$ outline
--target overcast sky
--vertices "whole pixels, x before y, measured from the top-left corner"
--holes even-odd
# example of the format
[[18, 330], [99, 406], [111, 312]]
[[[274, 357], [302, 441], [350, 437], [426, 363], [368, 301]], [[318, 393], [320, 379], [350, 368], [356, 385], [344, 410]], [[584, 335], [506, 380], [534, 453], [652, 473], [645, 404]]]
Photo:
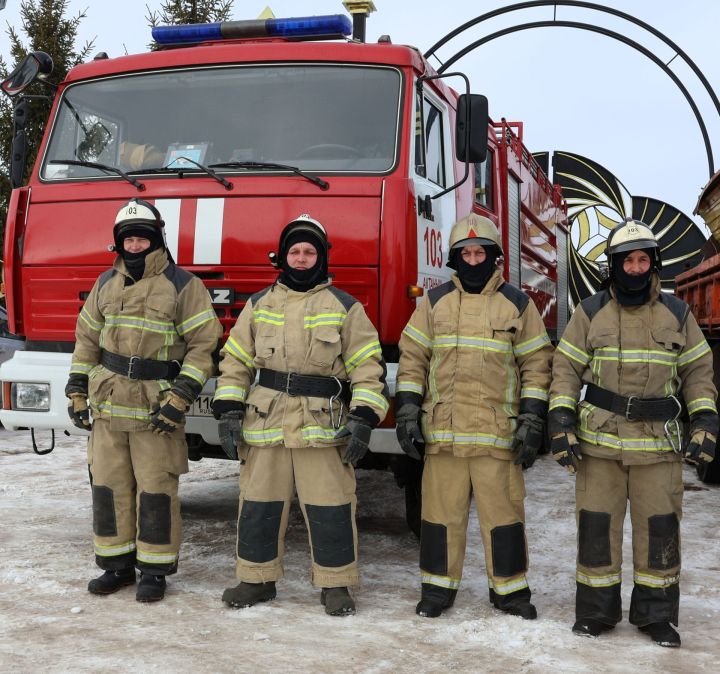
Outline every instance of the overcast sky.
[[[473, 91], [489, 96], [491, 117], [525, 122], [525, 141], [531, 151], [564, 150], [587, 156], [613, 172], [633, 195], [655, 197], [668, 202], [690, 215], [702, 186], [708, 180], [708, 164], [701, 132], [690, 106], [672, 80], [645, 56], [616, 40], [587, 31], [556, 27], [522, 31], [494, 40], [455, 64], [469, 75]], [[718, 55], [720, 4], [717, 0], [606, 0], [603, 4], [618, 8], [650, 24], [679, 45], [698, 66], [720, 96], [720, 59]], [[424, 52], [449, 31], [484, 12], [513, 3], [508, 1], [430, 0], [374, 0], [378, 10], [368, 20], [368, 42], [388, 33], [395, 43], [412, 44]], [[80, 40], [95, 39], [95, 47], [113, 56], [144, 51], [151, 38], [146, 19], [147, 7], [159, 8], [160, 0], [124, 0], [120, 2], [69, 0], [72, 13], [87, 8], [87, 18], [81, 23]], [[626, 21], [597, 11], [558, 7], [557, 19], [595, 24], [623, 34], [641, 43], [667, 63], [675, 53], [654, 36]], [[344, 12], [341, 0], [236, 0], [233, 19], [255, 19], [269, 3], [277, 17]], [[553, 19], [553, 6], [509, 13], [463, 33], [440, 52], [446, 59], [474, 40], [511, 25]], [[704, 88], [678, 56], [670, 66], [693, 96], [707, 125], [716, 165], [720, 169], [720, 118]], [[0, 25], [19, 25], [20, 0], [9, 0], [0, 14]], [[7, 39], [0, 37], [0, 51], [7, 60]]]

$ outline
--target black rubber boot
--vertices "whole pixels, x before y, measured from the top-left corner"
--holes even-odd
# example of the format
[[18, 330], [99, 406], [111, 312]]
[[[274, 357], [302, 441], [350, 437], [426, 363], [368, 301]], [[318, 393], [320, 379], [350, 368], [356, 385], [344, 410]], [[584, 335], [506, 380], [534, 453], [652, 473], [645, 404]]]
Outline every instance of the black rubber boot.
[[166, 586], [165, 576], [142, 573], [140, 579], [136, 593], [136, 601], [146, 603], [159, 601], [164, 598]]
[[114, 593], [123, 587], [135, 584], [136, 580], [135, 569], [131, 567], [126, 569], [114, 570], [107, 570], [100, 576], [90, 581], [88, 585], [88, 591], [94, 594], [101, 595], [106, 595]]
[[606, 624], [591, 618], [584, 618], [586, 619], [577, 620], [572, 628], [572, 631], [575, 635], [595, 638], [600, 636], [604, 632], [608, 631], [614, 628], [616, 626]]
[[425, 583], [422, 583], [422, 590], [421, 599], [416, 608], [416, 614], [422, 617], [436, 618], [440, 616], [444, 610], [453, 606], [457, 591], [444, 588]]
[[344, 616], [353, 615], [357, 612], [354, 601], [346, 587], [334, 587], [332, 588], [322, 588], [321, 593], [321, 604], [325, 607], [325, 611], [328, 615], [335, 616]]
[[521, 617], [527, 620], [533, 620], [537, 618], [537, 611], [534, 605], [530, 601], [530, 591], [525, 589], [503, 596], [498, 594], [492, 589], [490, 589], [490, 600], [495, 608], [508, 614]]
[[647, 635], [657, 644], [664, 647], [673, 648], [678, 648], [682, 645], [679, 633], [673, 628], [669, 622], [657, 622], [638, 628]]
[[247, 608], [259, 603], [269, 601], [276, 598], [276, 589], [274, 581], [263, 583], [252, 583], [242, 582], [235, 587], [225, 589], [222, 596], [222, 601], [232, 608]]

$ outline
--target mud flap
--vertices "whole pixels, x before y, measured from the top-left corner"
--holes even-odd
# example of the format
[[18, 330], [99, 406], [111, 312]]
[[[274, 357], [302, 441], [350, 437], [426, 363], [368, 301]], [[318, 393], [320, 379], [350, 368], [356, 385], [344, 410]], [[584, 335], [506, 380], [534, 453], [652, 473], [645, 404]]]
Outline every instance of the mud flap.
[[667, 514], [648, 517], [648, 569], [666, 570], [680, 566], [680, 546], [679, 521], [675, 512]]
[[421, 520], [421, 535], [420, 568], [427, 573], [438, 576], [448, 576], [447, 528], [443, 525]]
[[171, 497], [166, 494], [154, 494], [141, 492], [140, 496], [139, 519], [139, 529], [138, 540], [155, 545], [169, 545], [171, 541]]
[[314, 562], [321, 567], [335, 568], [345, 566], [355, 561], [354, 541], [351, 514], [351, 503], [335, 506], [305, 505], [310, 533]]
[[527, 563], [526, 544], [523, 523], [518, 522], [513, 524], [495, 527], [491, 531], [491, 538], [493, 569], [493, 575], [500, 577], [511, 577], [523, 573], [527, 570]]
[[284, 505], [283, 501], [260, 502], [244, 500], [238, 523], [237, 554], [240, 559], [255, 563], [264, 563], [276, 559], [278, 555], [278, 542], [281, 518]]
[[578, 561], [580, 565], [589, 568], [608, 566], [612, 565], [610, 538], [610, 529], [611, 517], [609, 513], [580, 510], [578, 538]]
[[105, 486], [93, 485], [92, 490], [93, 514], [93, 530], [96, 536], [103, 537], [112, 537], [117, 536], [117, 528], [116, 517], [114, 507], [114, 499], [113, 490], [109, 487]]

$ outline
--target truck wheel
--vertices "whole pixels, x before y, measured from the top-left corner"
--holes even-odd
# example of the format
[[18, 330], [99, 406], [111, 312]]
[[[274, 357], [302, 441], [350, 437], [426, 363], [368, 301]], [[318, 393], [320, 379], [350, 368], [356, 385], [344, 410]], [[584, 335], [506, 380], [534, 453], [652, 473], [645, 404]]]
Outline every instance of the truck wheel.
[[697, 473], [698, 477], [703, 483], [710, 484], [720, 484], [720, 457], [716, 456], [714, 460], [709, 464], [705, 464], [697, 466]]

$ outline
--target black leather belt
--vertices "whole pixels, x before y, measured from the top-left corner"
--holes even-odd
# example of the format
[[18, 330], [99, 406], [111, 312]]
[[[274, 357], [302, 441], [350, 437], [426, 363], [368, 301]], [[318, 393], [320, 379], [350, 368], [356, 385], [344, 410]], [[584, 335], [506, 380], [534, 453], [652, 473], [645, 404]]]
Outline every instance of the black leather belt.
[[304, 396], [328, 398], [336, 398], [348, 403], [351, 395], [350, 382], [333, 377], [314, 375], [307, 375], [290, 372], [282, 372], [263, 368], [259, 370], [259, 385], [286, 393], [291, 396]]
[[172, 380], [177, 377], [181, 369], [181, 364], [177, 361], [163, 361], [141, 358], [137, 356], [127, 357], [103, 350], [101, 354], [101, 364], [110, 371], [127, 377], [134, 380], [156, 380], [163, 379]]
[[642, 420], [652, 420], [665, 421], [677, 419], [682, 411], [682, 403], [674, 396], [659, 398], [642, 398], [634, 396], [626, 397], [615, 393], [591, 383], [588, 384], [584, 400], [595, 406], [622, 416], [631, 421]]

